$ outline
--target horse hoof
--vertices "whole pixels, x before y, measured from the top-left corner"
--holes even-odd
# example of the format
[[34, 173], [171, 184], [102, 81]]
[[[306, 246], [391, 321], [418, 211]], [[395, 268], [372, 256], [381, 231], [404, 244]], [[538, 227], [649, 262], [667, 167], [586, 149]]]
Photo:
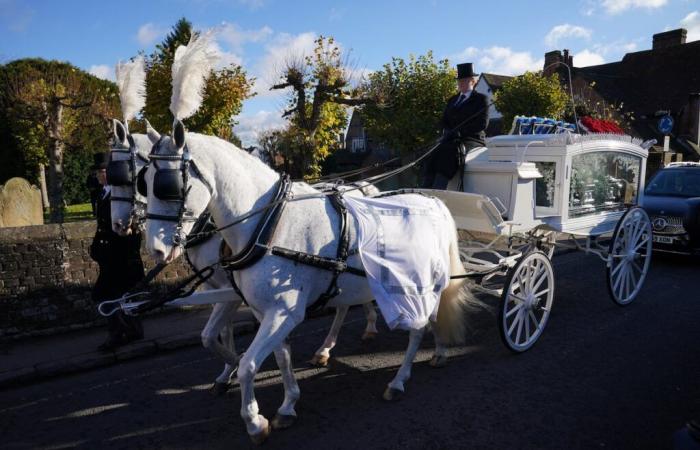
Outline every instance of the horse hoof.
[[329, 356], [323, 355], [314, 355], [314, 357], [310, 360], [310, 364], [317, 367], [324, 367], [328, 366]]
[[227, 383], [218, 382], [214, 382], [209, 391], [214, 395], [217, 396], [222, 396], [227, 393], [229, 387]]
[[272, 421], [272, 429], [285, 429], [291, 427], [295, 422], [297, 417], [293, 415], [284, 415], [277, 413]]
[[265, 421], [265, 426], [261, 432], [250, 436], [251, 439], [254, 445], [260, 445], [265, 442], [271, 433], [272, 427], [266, 419], [262, 419]]
[[403, 396], [404, 392], [394, 388], [389, 387], [388, 386], [383, 395], [383, 399], [386, 401], [391, 402], [400, 400]]
[[435, 368], [442, 368], [446, 366], [447, 364], [447, 357], [443, 355], [434, 355], [431, 359], [429, 363], [429, 365]]
[[370, 341], [375, 340], [378, 334], [377, 332], [371, 331], [365, 331], [362, 336], [361, 339], [363, 341]]

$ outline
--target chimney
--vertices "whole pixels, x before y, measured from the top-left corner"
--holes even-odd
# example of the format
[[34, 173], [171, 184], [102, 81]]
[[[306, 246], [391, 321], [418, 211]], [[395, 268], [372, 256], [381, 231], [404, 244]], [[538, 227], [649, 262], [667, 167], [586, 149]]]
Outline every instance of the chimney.
[[556, 50], [545, 53], [543, 69], [543, 76], [549, 76], [557, 71], [559, 65], [554, 63], [562, 62], [562, 54], [560, 50]]
[[678, 29], [669, 31], [655, 34], [653, 36], [653, 44], [652, 49], [654, 50], [666, 48], [678, 45], [686, 44], [687, 30], [683, 28]]

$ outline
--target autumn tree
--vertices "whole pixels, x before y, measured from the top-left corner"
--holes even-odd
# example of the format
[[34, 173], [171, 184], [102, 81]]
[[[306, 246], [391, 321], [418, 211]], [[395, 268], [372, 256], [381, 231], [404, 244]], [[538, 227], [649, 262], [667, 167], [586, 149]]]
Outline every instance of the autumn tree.
[[[37, 59], [22, 59], [0, 66], [0, 111], [6, 122], [4, 130], [8, 135], [11, 144], [26, 164], [36, 173], [36, 165], [44, 163], [48, 165], [48, 192], [52, 222], [62, 222], [64, 205], [65, 158], [67, 154], [85, 152], [84, 160], [96, 149], [104, 150], [109, 134], [109, 118], [117, 116], [118, 102], [116, 86], [112, 83], [95, 77], [67, 63]], [[85, 173], [81, 173], [79, 183], [84, 181]]]
[[289, 122], [286, 139], [287, 150], [293, 158], [295, 170], [308, 178], [314, 178], [320, 175], [322, 161], [339, 145], [340, 136], [347, 123], [346, 107], [364, 104], [369, 100], [359, 96], [351, 85], [349, 64], [332, 37], [327, 38], [321, 36], [315, 40], [314, 54], [301, 57], [293, 56], [289, 58], [281, 75], [281, 82], [272, 86], [272, 90], [292, 88], [287, 108], [283, 115]]
[[503, 122], [504, 132], [510, 130], [513, 120], [517, 115], [534, 116], [543, 116], [557, 119], [561, 118], [569, 101], [569, 97], [561, 86], [557, 73], [547, 77], [539, 73], [528, 72], [524, 74], [507, 80], [494, 96], [495, 106], [503, 116]]
[[395, 57], [380, 70], [370, 74], [362, 87], [364, 95], [378, 100], [362, 107], [361, 111], [369, 136], [406, 156], [411, 156], [413, 151], [435, 141], [440, 130], [439, 124], [447, 101], [456, 91], [455, 72], [447, 59], [435, 61], [432, 52], [428, 51], [425, 55], [409, 57], [408, 61]]
[[[208, 79], [205, 87], [202, 106], [193, 116], [184, 121], [190, 131], [217, 136], [228, 141], [236, 141], [232, 129], [236, 123], [234, 117], [241, 112], [243, 101], [253, 95], [252, 90], [254, 79], [249, 77], [242, 67], [234, 63], [213, 72]], [[157, 45], [154, 53], [146, 58], [146, 74], [147, 96], [143, 114], [157, 130], [169, 130], [173, 122], [173, 117], [169, 110], [172, 88], [172, 76], [171, 71], [176, 49], [181, 45], [187, 45], [194, 31], [190, 22], [183, 17], [174, 26], [163, 42]]]

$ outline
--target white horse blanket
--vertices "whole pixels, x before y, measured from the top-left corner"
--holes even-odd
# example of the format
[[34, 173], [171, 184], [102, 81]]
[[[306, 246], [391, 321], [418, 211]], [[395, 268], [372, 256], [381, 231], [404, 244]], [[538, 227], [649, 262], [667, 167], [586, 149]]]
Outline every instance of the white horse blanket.
[[359, 254], [373, 294], [385, 320], [390, 329], [420, 329], [436, 316], [441, 292], [449, 284], [450, 259], [449, 254], [450, 234], [455, 232], [447, 226], [450, 214], [446, 206], [438, 199], [416, 194], [405, 194], [381, 198], [344, 197], [348, 210], [357, 222]]

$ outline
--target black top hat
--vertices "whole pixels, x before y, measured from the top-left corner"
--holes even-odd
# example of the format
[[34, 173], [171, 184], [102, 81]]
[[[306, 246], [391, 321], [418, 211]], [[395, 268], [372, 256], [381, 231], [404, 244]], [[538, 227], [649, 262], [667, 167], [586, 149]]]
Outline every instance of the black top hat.
[[97, 153], [93, 154], [94, 162], [92, 167], [90, 167], [94, 170], [102, 169], [106, 169], [108, 164], [108, 154], [103, 152], [101, 153]]
[[460, 79], [474, 77], [479, 75], [475, 73], [474, 73], [472, 65], [472, 63], [463, 63], [457, 65], [457, 79]]

